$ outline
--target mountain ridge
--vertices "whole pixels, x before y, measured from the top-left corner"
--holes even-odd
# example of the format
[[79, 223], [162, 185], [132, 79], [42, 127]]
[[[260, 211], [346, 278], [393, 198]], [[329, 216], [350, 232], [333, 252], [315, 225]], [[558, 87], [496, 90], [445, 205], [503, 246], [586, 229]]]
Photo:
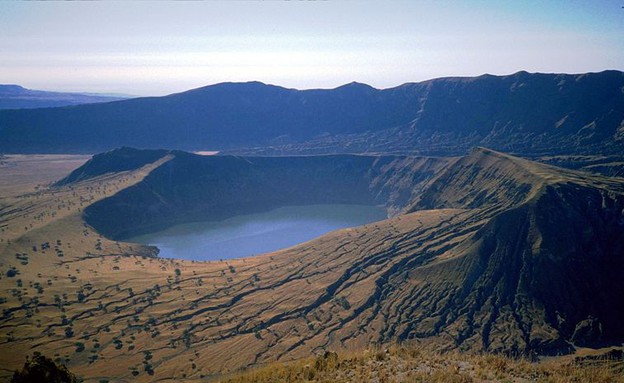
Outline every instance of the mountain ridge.
[[615, 70], [577, 75], [518, 73], [506, 76], [448, 77], [379, 90], [364, 84], [348, 84], [332, 89], [295, 90], [258, 82], [217, 84], [167, 96], [119, 101], [107, 104], [21, 111], [0, 111], [0, 151], [96, 152], [122, 146], [149, 148], [167, 147], [186, 150], [223, 150], [232, 154], [259, 155], [350, 153], [385, 153], [435, 155], [463, 155], [473, 146], [487, 146], [495, 149], [527, 155], [598, 153], [621, 153], [624, 142], [624, 92], [624, 74]]

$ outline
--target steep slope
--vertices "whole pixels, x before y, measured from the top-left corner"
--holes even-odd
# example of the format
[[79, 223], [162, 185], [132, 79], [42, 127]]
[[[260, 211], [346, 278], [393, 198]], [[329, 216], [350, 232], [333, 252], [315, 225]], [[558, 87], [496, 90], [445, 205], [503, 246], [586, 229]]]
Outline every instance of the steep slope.
[[[467, 156], [463, 157], [437, 175], [436, 182], [431, 184], [417, 199], [411, 209], [412, 211], [428, 209], [445, 208], [476, 208], [490, 206], [501, 208], [509, 208], [523, 202], [547, 181], [539, 175], [537, 169], [548, 169], [528, 161], [483, 148], [476, 148]], [[557, 171], [566, 172], [562, 169]]]
[[[402, 156], [341, 156], [299, 157], [282, 162], [278, 159], [196, 156], [175, 152], [137, 170], [105, 174], [18, 199], [0, 210], [2, 254], [0, 288], [3, 292], [0, 349], [0, 361], [7, 366], [17, 366], [35, 348], [57, 356], [80, 376], [94, 382], [104, 379], [147, 381], [172, 379], [200, 381], [209, 376], [268, 361], [306, 357], [321, 350], [352, 350], [399, 341], [428, 341], [440, 348], [528, 355], [570, 352], [577, 346], [619, 344], [624, 340], [620, 324], [624, 319], [619, 271], [624, 265], [624, 180], [590, 175], [539, 164], [485, 149], [476, 149], [466, 157], [442, 161]], [[275, 183], [279, 174], [296, 177], [297, 171], [285, 171], [291, 165], [311, 181], [294, 178], [310, 189], [321, 168], [336, 178], [344, 168], [352, 172], [343, 185], [332, 184], [341, 194], [355, 185], [352, 197], [395, 200], [398, 214], [388, 220], [335, 232], [288, 249], [251, 258], [207, 263], [148, 257], [149, 249], [104, 238], [83, 220], [96, 206], [108, 206], [95, 215], [127, 209], [128, 215], [111, 214], [120, 227], [136, 213], [132, 206], [146, 196], [162, 196], [152, 216], [172, 204], [184, 210], [194, 195], [201, 204], [228, 202], [229, 195], [250, 180], [262, 191], [261, 175]], [[215, 185], [204, 200], [188, 178], [205, 187]], [[264, 199], [265, 193], [237, 195], [251, 201]], [[40, 247], [47, 241], [54, 249]]]
[[69, 93], [63, 92], [53, 92], [27, 89], [17, 85], [6, 85], [0, 84], [0, 109], [27, 109], [57, 107], [94, 103], [111, 102], [129, 98], [130, 97], [99, 95], [95, 94]]
[[507, 76], [484, 75], [472, 78], [443, 78], [381, 90], [356, 82], [331, 90], [294, 90], [255, 82], [218, 84], [164, 97], [135, 99], [105, 104], [42, 110], [0, 111], [0, 152], [94, 152], [124, 145], [149, 148], [166, 147], [190, 150], [229, 150], [238, 154], [308, 154], [386, 152], [416, 153], [440, 155], [464, 155], [472, 146], [481, 145], [526, 154], [583, 153], [621, 153], [624, 141], [622, 122], [624, 118], [624, 74], [616, 70], [578, 75], [517, 73]]
[[[605, 178], [591, 179], [581, 174], [534, 163], [480, 148], [447, 169], [427, 191], [413, 209], [420, 207], [439, 208], [458, 207], [478, 209], [490, 217], [485, 224], [465, 241], [425, 269], [415, 271], [414, 278], [428, 282], [425, 289], [418, 288], [412, 293], [436, 296], [447, 303], [442, 310], [438, 305], [420, 307], [412, 312], [422, 318], [438, 317], [433, 328], [436, 333], [443, 332], [450, 336], [454, 345], [462, 348], [524, 353], [529, 350], [539, 353], [562, 352], [574, 345], [600, 345], [608, 338], [612, 344], [624, 338], [620, 324], [624, 310], [624, 303], [612, 292], [621, 290], [624, 286], [617, 274], [624, 264], [624, 187], [623, 181]], [[401, 337], [417, 337], [433, 329], [414, 320], [404, 328]], [[402, 291], [405, 287], [396, 286], [393, 290]], [[448, 284], [454, 278], [458, 283]]]
[[618, 274], [624, 264], [624, 220], [622, 214], [624, 207], [624, 198], [621, 193], [615, 194], [608, 190], [567, 183], [547, 186], [540, 195], [526, 204], [498, 215], [479, 231], [469, 243], [463, 260], [457, 262], [454, 266], [466, 272], [461, 291], [457, 295], [457, 302], [464, 302], [450, 309], [446, 321], [466, 321], [475, 340], [465, 328], [456, 338], [466, 343], [477, 342], [484, 350], [522, 352], [529, 349], [539, 353], [560, 352], [571, 346], [601, 345], [604, 341], [613, 344], [624, 339], [621, 323], [624, 310], [624, 303], [614, 292], [624, 288], [624, 284]]

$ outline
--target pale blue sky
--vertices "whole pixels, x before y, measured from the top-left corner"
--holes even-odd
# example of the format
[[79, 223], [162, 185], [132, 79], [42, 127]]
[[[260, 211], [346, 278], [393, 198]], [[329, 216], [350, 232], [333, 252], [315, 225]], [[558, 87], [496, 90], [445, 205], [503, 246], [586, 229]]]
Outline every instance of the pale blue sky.
[[624, 68], [624, 0], [566, 1], [518, 1], [430, 1], [222, 2], [0, 2], [0, 83], [16, 83], [30, 88], [65, 91], [118, 92], [140, 95], [161, 95], [220, 82], [257, 80], [293, 88], [331, 88], [354, 80], [382, 88], [438, 77], [512, 73], [517, 71], [574, 73]]

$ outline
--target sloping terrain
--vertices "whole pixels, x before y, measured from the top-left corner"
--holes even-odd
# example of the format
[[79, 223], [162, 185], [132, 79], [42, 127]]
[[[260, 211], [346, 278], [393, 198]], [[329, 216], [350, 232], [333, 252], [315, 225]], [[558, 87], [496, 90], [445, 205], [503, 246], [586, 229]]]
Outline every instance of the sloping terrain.
[[[89, 382], [108, 378], [118, 381], [195, 380], [268, 361], [307, 357], [320, 350], [358, 350], [374, 344], [427, 339], [440, 348], [528, 355], [572, 352], [575, 347], [622, 343], [624, 310], [620, 294], [624, 283], [617, 273], [624, 265], [624, 180], [590, 175], [523, 160], [486, 149], [478, 149], [463, 158], [437, 160], [402, 156], [331, 156], [278, 159], [223, 157], [200, 157], [178, 152], [165, 152], [156, 162], [118, 173], [104, 167], [75, 182], [1, 202], [0, 221], [2, 319], [0, 323], [0, 364], [8, 369], [20, 367], [26, 354], [36, 349], [53, 356]], [[280, 185], [291, 197], [273, 201], [274, 205], [313, 198], [313, 187], [323, 187], [325, 171], [335, 180], [331, 188], [374, 203], [386, 203], [393, 218], [360, 227], [340, 230], [286, 250], [245, 259], [204, 263], [152, 257], [153, 249], [112, 240], [98, 234], [98, 217], [107, 214], [120, 229], [101, 227], [118, 237], [129, 219], [140, 223], [161, 219], [197, 219], [193, 215], [175, 216], [173, 211], [189, 212], [194, 198], [207, 215], [235, 191], [251, 202], [255, 196], [265, 207], [263, 176], [273, 184], [281, 174], [287, 177]], [[286, 168], [297, 165], [306, 180], [302, 189], [288, 185], [287, 179], [304, 182]], [[261, 191], [252, 195], [239, 187], [249, 182]], [[116, 163], [101, 156], [96, 162]], [[337, 177], [346, 168], [350, 177]], [[85, 174], [86, 165], [74, 174]]]
[[624, 146], [624, 92], [624, 73], [616, 71], [576, 75], [518, 73], [506, 76], [485, 75], [472, 78], [442, 78], [380, 90], [364, 84], [353, 83], [329, 90], [294, 90], [256, 82], [218, 84], [163, 97], [141, 98], [110, 103], [49, 109], [0, 111], [0, 151], [11, 153], [93, 153], [123, 146], [150, 148], [166, 147], [187, 150], [229, 150], [234, 154], [256, 155], [273, 154], [392, 153], [437, 155], [464, 155], [474, 146], [480, 145], [521, 154], [621, 154]]
[[0, 84], [0, 109], [27, 109], [57, 107], [94, 103], [111, 102], [129, 98], [130, 97], [101, 95], [97, 94], [90, 94], [44, 91], [27, 89], [17, 85], [8, 85]]

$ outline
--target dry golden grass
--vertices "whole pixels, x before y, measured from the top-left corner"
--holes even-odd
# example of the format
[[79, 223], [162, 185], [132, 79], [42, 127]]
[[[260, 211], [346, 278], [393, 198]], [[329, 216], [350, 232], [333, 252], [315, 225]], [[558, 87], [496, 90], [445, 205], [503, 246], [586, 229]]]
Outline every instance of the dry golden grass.
[[42, 155], [10, 155], [0, 156], [0, 198], [28, 192], [33, 192], [44, 187], [48, 184], [56, 181], [65, 176], [71, 171], [85, 163], [91, 157], [87, 155]]
[[521, 359], [512, 359], [501, 355], [475, 354], [452, 352], [442, 353], [434, 351], [429, 347], [421, 345], [392, 346], [387, 349], [374, 349], [363, 352], [340, 355], [333, 353], [326, 353], [315, 358], [308, 358], [294, 362], [284, 363], [275, 362], [268, 365], [223, 378], [219, 381], [223, 383], [241, 383], [314, 382], [323, 383], [328, 382], [431, 383], [513, 382], [567, 383], [572, 382], [615, 383], [624, 382], [623, 362], [608, 360], [595, 363], [579, 363], [570, 358], [561, 357], [543, 362], [531, 362]]

